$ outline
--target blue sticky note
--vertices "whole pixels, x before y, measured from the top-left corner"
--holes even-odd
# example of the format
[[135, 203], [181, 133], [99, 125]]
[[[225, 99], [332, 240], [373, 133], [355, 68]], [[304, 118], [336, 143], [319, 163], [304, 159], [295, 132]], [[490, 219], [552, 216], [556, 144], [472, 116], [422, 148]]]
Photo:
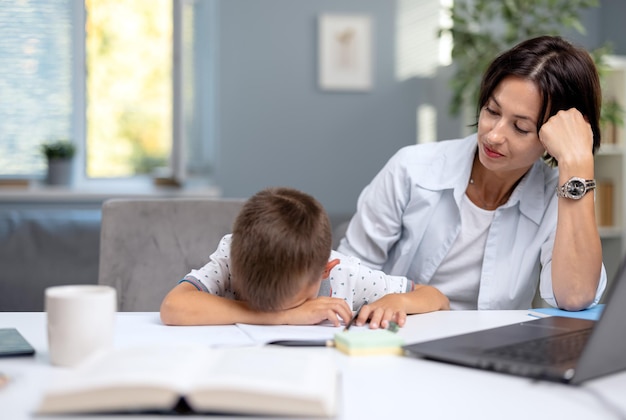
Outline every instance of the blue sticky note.
[[531, 312], [530, 314], [536, 313], [548, 315], [553, 316], [559, 316], [592, 320], [597, 321], [600, 317], [605, 305], [603, 304], [599, 304], [591, 308], [579, 311], [567, 311], [555, 308], [534, 308], [530, 310]]

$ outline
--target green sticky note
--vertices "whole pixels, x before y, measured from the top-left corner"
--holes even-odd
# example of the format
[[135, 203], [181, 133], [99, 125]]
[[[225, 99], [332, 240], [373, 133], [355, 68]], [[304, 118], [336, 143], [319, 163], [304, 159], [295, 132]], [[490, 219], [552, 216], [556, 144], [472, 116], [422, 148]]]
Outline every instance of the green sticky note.
[[403, 354], [402, 347], [404, 344], [404, 339], [391, 331], [378, 329], [374, 330], [345, 331], [335, 334], [335, 347], [344, 353], [350, 355], [373, 355], [392, 354], [399, 355]]

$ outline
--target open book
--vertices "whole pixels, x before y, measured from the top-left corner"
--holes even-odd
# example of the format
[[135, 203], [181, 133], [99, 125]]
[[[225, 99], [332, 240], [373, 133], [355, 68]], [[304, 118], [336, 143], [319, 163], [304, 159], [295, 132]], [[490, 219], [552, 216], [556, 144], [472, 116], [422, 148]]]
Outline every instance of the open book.
[[331, 417], [336, 414], [338, 387], [338, 374], [331, 349], [319, 349], [268, 347], [212, 348], [195, 346], [161, 346], [121, 349], [95, 357], [73, 371], [68, 371], [66, 376], [48, 389], [38, 409], [39, 414], [98, 413], [127, 412], [174, 412], [223, 413], [280, 416], [306, 416]]

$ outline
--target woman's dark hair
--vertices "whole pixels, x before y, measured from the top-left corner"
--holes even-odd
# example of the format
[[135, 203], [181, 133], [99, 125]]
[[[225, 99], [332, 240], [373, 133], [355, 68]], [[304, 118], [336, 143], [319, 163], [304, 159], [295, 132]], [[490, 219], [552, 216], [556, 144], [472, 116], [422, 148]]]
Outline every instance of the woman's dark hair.
[[[598, 73], [593, 59], [585, 49], [576, 47], [559, 36], [539, 36], [522, 42], [497, 57], [490, 65], [484, 74], [481, 85], [477, 110], [479, 112], [484, 107], [501, 81], [507, 77], [513, 76], [532, 81], [536, 84], [541, 96], [541, 106], [537, 121], [537, 133], [547, 120], [561, 110], [576, 108], [590, 123], [593, 134], [593, 154], [599, 149], [601, 138], [600, 130], [601, 90]], [[553, 167], [558, 164], [554, 158], [546, 153], [544, 160]]]

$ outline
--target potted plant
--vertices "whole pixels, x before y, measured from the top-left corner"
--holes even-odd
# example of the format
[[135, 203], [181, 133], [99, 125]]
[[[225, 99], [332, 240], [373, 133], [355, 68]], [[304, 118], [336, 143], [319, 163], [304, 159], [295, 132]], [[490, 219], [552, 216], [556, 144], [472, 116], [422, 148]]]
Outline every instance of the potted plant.
[[72, 163], [76, 148], [72, 141], [65, 139], [60, 139], [45, 143], [41, 146], [42, 152], [47, 160], [47, 175], [46, 182], [50, 185], [67, 185], [71, 184], [72, 178]]

